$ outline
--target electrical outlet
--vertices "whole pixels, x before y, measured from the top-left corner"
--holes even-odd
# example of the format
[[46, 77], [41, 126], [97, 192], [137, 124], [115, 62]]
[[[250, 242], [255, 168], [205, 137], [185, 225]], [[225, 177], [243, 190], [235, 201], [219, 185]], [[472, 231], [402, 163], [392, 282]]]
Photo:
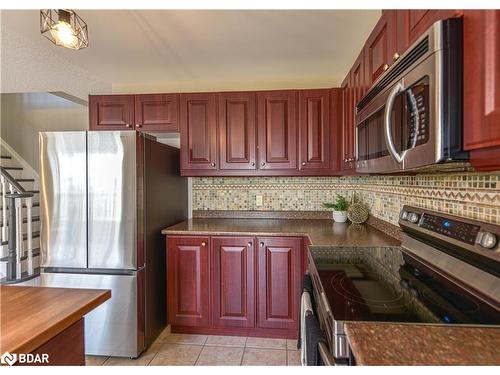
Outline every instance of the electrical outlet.
[[256, 195], [256, 206], [262, 206], [263, 204], [263, 196], [261, 195]]

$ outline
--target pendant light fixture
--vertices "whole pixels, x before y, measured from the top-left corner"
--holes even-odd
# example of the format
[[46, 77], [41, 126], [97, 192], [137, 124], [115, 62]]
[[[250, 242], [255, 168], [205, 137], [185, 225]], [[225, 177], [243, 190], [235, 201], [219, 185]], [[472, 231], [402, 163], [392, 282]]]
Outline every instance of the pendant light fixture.
[[66, 9], [59, 9], [57, 10], [51, 9], [40, 11], [40, 28], [41, 34], [55, 44], [64, 47], [77, 50], [88, 47], [88, 35], [87, 24], [78, 16], [74, 10]]

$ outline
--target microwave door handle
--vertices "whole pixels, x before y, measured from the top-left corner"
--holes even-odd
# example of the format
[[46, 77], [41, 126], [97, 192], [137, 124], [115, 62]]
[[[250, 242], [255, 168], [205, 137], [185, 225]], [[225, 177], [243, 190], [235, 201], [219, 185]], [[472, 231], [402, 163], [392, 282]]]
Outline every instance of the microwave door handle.
[[404, 85], [400, 80], [393, 88], [389, 94], [386, 103], [384, 115], [384, 120], [385, 130], [384, 132], [386, 144], [389, 152], [394, 159], [400, 164], [403, 160], [406, 152], [399, 154], [396, 149], [392, 138], [391, 127], [391, 114], [396, 97], [400, 92], [404, 91]]

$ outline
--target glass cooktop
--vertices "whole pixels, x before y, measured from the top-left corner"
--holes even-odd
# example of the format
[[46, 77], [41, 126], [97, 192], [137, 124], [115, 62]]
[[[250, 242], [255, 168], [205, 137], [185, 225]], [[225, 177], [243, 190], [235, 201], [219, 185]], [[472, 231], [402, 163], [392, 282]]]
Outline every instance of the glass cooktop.
[[328, 300], [334, 321], [364, 321], [465, 324], [496, 325], [500, 323], [500, 307], [482, 299], [437, 273], [398, 248], [356, 249], [348, 249], [312, 252], [319, 279]]

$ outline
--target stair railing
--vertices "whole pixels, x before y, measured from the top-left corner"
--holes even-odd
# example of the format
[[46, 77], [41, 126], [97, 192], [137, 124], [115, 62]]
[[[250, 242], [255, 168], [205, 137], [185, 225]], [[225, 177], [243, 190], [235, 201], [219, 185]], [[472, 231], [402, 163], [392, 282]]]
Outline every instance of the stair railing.
[[[2, 241], [8, 241], [7, 281], [18, 280], [22, 278], [22, 267], [21, 259], [25, 254], [22, 228], [23, 222], [22, 212], [23, 200], [26, 207], [26, 215], [27, 231], [26, 236], [27, 244], [27, 271], [29, 277], [34, 274], [33, 260], [33, 244], [32, 221], [33, 194], [28, 192], [2, 167], [0, 167], [0, 182], [2, 189], [2, 227], [1, 229]], [[9, 209], [8, 217], [6, 207]], [[6, 204], [8, 200], [8, 207]]]

